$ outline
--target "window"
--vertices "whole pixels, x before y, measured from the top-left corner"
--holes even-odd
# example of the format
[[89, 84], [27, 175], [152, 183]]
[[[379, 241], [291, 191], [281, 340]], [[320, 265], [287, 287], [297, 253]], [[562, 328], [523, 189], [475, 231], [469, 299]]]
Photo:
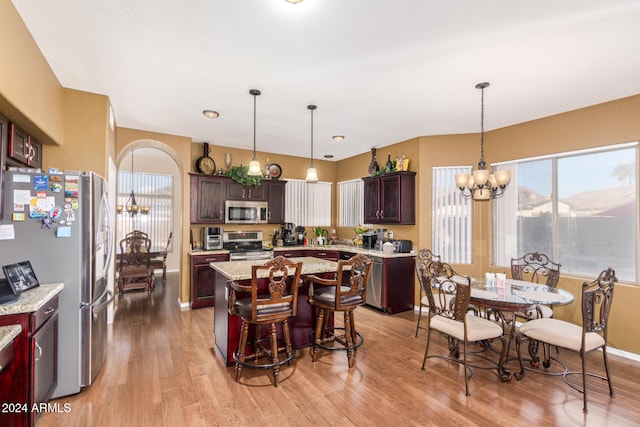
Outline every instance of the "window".
[[137, 204], [151, 206], [148, 214], [129, 215], [124, 209], [117, 217], [117, 228], [116, 245], [128, 233], [134, 230], [139, 230], [148, 234], [153, 246], [165, 246], [173, 226], [173, 176], [169, 175], [120, 171], [118, 175], [118, 187], [117, 204], [125, 206], [133, 188]]
[[432, 170], [432, 209], [432, 249], [433, 253], [440, 256], [442, 260], [451, 263], [470, 264], [472, 259], [472, 205], [470, 200], [464, 198], [455, 184], [455, 175], [461, 173], [470, 174], [472, 169], [469, 165], [460, 167], [437, 167]]
[[497, 266], [510, 266], [510, 257], [518, 257], [527, 252], [538, 251], [546, 254], [561, 265], [561, 273], [591, 278], [609, 266], [615, 269], [618, 280], [637, 281], [638, 276], [637, 261], [637, 184], [636, 180], [637, 160], [637, 142], [595, 150], [588, 150], [500, 164], [499, 168], [509, 168], [512, 172], [512, 180], [503, 198], [494, 201], [494, 259]]
[[285, 202], [285, 221], [302, 226], [331, 226], [332, 197], [331, 196], [332, 184], [327, 182], [308, 183], [303, 180], [291, 179], [287, 179]]
[[360, 179], [338, 182], [339, 196], [339, 226], [346, 227], [355, 227], [364, 223], [364, 182]]

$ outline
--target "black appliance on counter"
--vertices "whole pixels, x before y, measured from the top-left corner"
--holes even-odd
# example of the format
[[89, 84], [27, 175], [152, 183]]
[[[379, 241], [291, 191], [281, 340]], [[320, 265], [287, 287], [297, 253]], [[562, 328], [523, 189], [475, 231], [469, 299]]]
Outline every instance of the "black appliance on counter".
[[399, 253], [410, 253], [412, 249], [412, 241], [410, 240], [396, 240], [392, 243], [394, 243], [394, 252]]
[[230, 261], [245, 260], [267, 260], [273, 258], [274, 255], [273, 248], [263, 248], [263, 235], [262, 231], [223, 231], [223, 249], [229, 250], [230, 256]]
[[295, 234], [296, 240], [298, 245], [302, 246], [304, 243], [306, 235], [306, 231], [304, 226], [296, 226], [295, 229]]
[[366, 233], [362, 233], [362, 235], [363, 249], [374, 250], [376, 246], [377, 236], [378, 235], [374, 232], [364, 232]]
[[282, 238], [284, 246], [289, 246], [298, 245], [298, 241], [295, 232], [295, 225], [292, 223], [285, 223], [281, 225], [282, 229]]

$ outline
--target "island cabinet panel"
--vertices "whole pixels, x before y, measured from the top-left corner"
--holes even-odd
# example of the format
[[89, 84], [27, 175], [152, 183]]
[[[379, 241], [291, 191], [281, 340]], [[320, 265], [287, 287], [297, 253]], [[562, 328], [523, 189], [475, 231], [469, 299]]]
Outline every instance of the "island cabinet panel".
[[268, 182], [268, 223], [273, 224], [281, 224], [285, 222], [285, 189], [286, 181], [277, 181], [273, 180]]
[[210, 262], [229, 261], [229, 254], [203, 254], [201, 255], [192, 255], [191, 260], [191, 308], [198, 308], [214, 306], [215, 302], [216, 275], [214, 270], [210, 266]]
[[287, 258], [299, 257], [310, 256], [314, 256], [312, 255], [308, 255], [308, 251], [301, 249], [283, 249], [285, 250], [281, 250], [275, 251], [274, 256], [283, 256]]
[[375, 224], [415, 224], [415, 172], [396, 172], [374, 177], [367, 177], [363, 178], [364, 184], [364, 222]]
[[14, 340], [14, 355], [9, 365], [0, 372], [0, 402], [11, 403], [14, 407], [0, 412], [0, 426], [34, 426], [42, 413], [38, 411], [32, 411], [35, 405], [48, 401], [57, 383], [58, 349], [58, 297], [56, 296], [44, 304], [38, 311], [31, 313], [7, 314], [0, 317], [0, 326], [15, 325], [21, 325], [22, 331]]
[[268, 185], [264, 180], [261, 185], [257, 187], [246, 186], [233, 181], [228, 181], [226, 187], [226, 200], [263, 201], [267, 201]]
[[226, 186], [228, 179], [225, 177], [197, 174], [191, 174], [190, 183], [191, 187], [191, 191], [190, 219], [192, 224], [215, 224], [224, 223], [225, 219], [225, 215], [224, 211]]

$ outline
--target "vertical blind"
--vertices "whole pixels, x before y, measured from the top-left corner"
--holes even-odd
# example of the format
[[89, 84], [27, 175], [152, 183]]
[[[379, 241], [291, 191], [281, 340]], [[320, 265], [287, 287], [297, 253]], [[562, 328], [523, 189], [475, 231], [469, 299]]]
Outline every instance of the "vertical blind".
[[287, 179], [287, 183], [285, 193], [285, 221], [289, 222], [302, 226], [331, 226], [331, 221], [332, 199], [331, 195], [332, 191], [332, 184], [327, 182], [309, 183], [303, 180], [291, 179]]
[[132, 189], [135, 195], [136, 202], [139, 206], [143, 205], [150, 206], [149, 214], [141, 214], [131, 215], [124, 209], [117, 217], [117, 244], [128, 233], [134, 230], [139, 230], [148, 234], [153, 246], [165, 246], [173, 226], [173, 197], [174, 192], [172, 175], [119, 171], [118, 176], [118, 183], [117, 204], [124, 206], [131, 203], [129, 199]]
[[362, 179], [355, 179], [353, 180], [338, 182], [339, 198], [339, 226], [346, 227], [356, 227], [364, 222], [364, 184]]
[[442, 260], [451, 263], [470, 264], [472, 257], [472, 205], [469, 199], [463, 198], [455, 183], [455, 175], [459, 173], [471, 174], [472, 168], [468, 166], [459, 166], [457, 167], [435, 167], [432, 171], [432, 204], [433, 208], [432, 219], [433, 253], [440, 256]]

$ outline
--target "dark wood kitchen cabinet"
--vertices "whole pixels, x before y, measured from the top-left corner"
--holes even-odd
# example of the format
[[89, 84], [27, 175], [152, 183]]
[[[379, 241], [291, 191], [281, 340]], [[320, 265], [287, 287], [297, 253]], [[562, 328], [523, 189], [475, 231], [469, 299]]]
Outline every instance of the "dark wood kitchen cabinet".
[[364, 222], [374, 224], [407, 224], [411, 225], [415, 224], [415, 172], [406, 172], [405, 171], [391, 173], [375, 177], [368, 177], [362, 178], [364, 182]]
[[307, 250], [305, 255], [303, 256], [308, 256], [337, 262], [339, 258], [339, 252], [335, 250]]
[[281, 224], [285, 222], [285, 191], [286, 181], [275, 180], [268, 181], [268, 223], [273, 224]]
[[261, 185], [257, 187], [246, 186], [236, 182], [229, 180], [226, 185], [226, 200], [247, 201], [267, 201], [268, 185], [266, 181], [262, 181]]
[[215, 300], [215, 282], [216, 278], [215, 271], [208, 265], [212, 262], [229, 261], [229, 254], [198, 254], [196, 255], [191, 255], [191, 308], [198, 308], [214, 306]]
[[39, 404], [48, 401], [57, 383], [58, 349], [58, 298], [56, 295], [35, 312], [29, 313], [7, 314], [0, 317], [0, 326], [15, 325], [20, 325], [22, 329], [21, 334], [17, 336], [14, 342], [14, 354], [13, 359], [7, 367], [0, 372], [0, 402], [10, 403], [14, 407], [0, 412], [0, 425], [7, 426], [34, 426], [42, 412], [32, 409], [37, 408]]
[[42, 168], [42, 145], [25, 131], [13, 123], [9, 123], [9, 141], [7, 151], [7, 163], [11, 166], [16, 166], [20, 167], [25, 165], [34, 168]]
[[192, 224], [217, 224], [224, 223], [225, 219], [225, 204], [226, 186], [228, 178], [220, 176], [216, 176], [200, 174], [190, 174], [190, 194], [191, 198], [190, 213], [190, 220]]

